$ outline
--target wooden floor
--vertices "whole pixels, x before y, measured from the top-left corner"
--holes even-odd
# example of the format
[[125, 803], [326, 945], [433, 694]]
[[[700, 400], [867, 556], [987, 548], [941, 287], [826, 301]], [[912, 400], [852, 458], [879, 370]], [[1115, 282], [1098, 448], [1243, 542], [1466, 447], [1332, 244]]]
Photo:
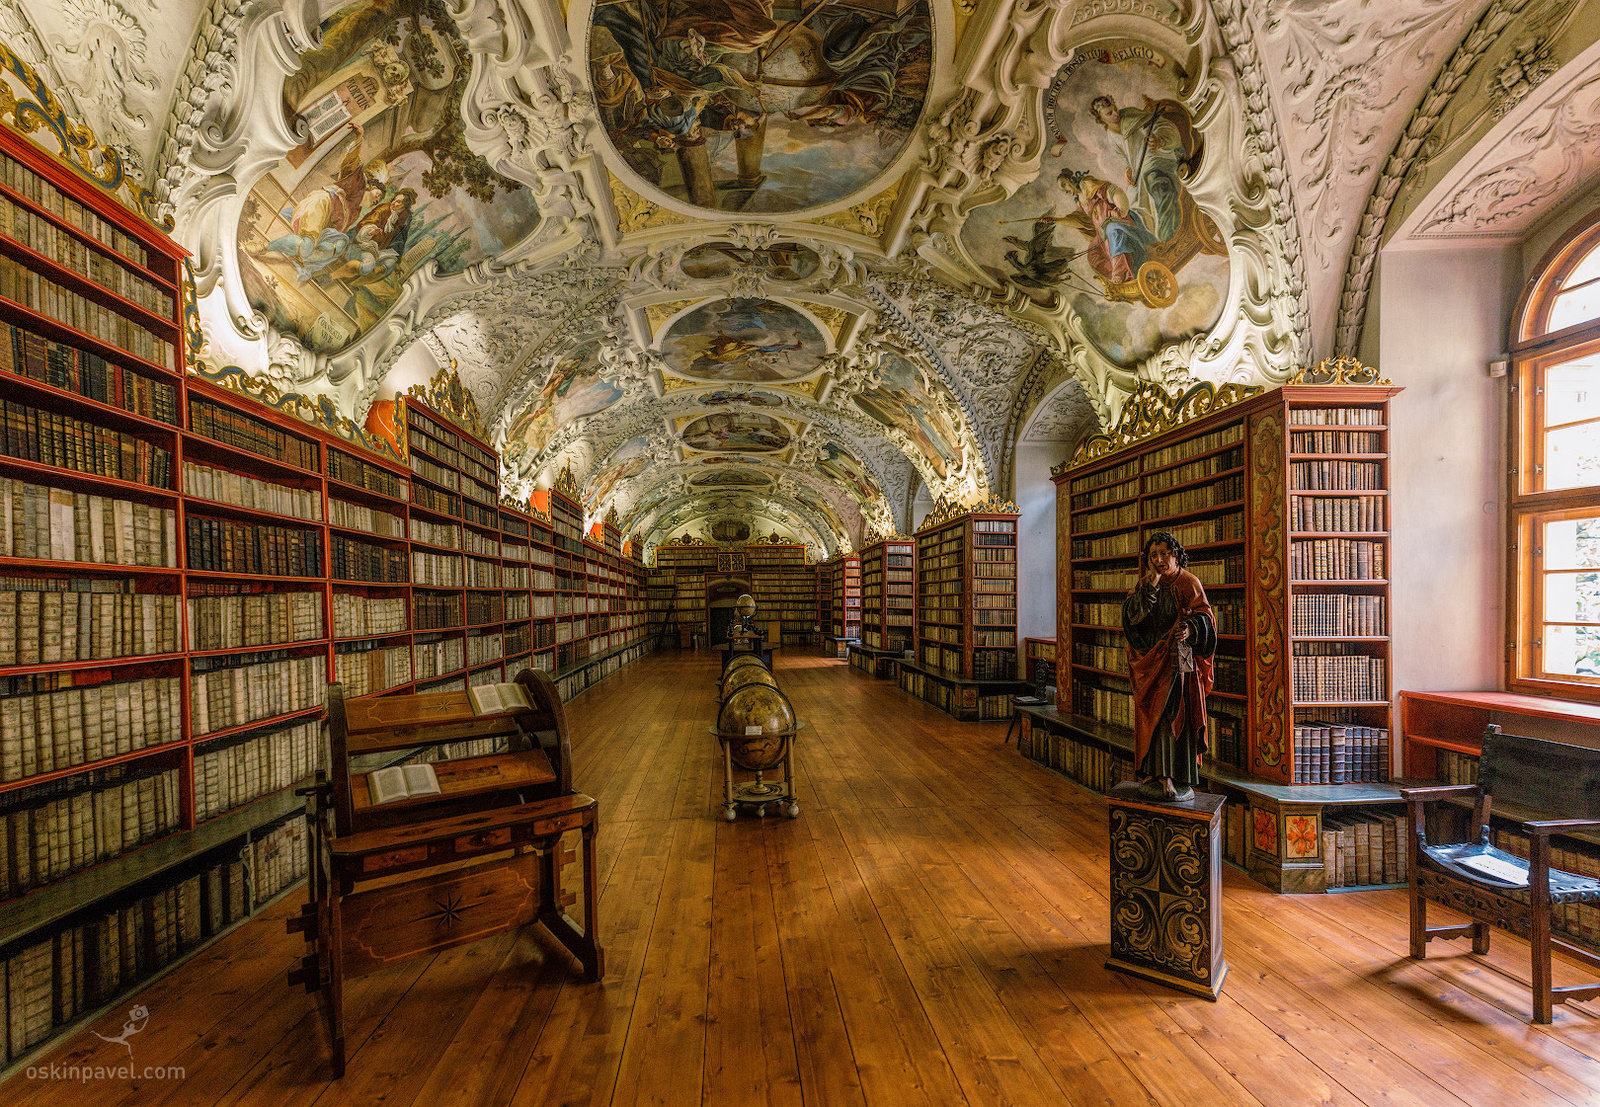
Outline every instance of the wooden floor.
[[[712, 738], [713, 662], [703, 653], [651, 657], [576, 700], [571, 707], [578, 785], [601, 800], [603, 984], [582, 985], [564, 955], [536, 930], [484, 941], [358, 980], [347, 990], [351, 1059], [345, 1079], [330, 1083], [312, 998], [286, 988], [284, 971], [303, 948], [282, 929], [290, 903], [243, 927], [140, 995], [150, 1023], [129, 1042], [137, 1066], [182, 1066], [184, 1079], [83, 1084], [16, 1077], [0, 1087], [0, 1106], [77, 1107], [86, 1104], [520, 1104], [885, 1104], [1479, 1105], [1600, 1103], [1600, 1010], [1560, 1009], [1553, 1028], [1528, 1025], [1527, 945], [1499, 933], [1487, 960], [1447, 942], [1423, 965], [1407, 960], [1404, 900], [1398, 891], [1278, 898], [1231, 870], [1224, 879], [1224, 927], [1231, 970], [1220, 1002], [1192, 999], [1107, 972], [1106, 822], [1103, 801], [1003, 748], [1004, 724], [961, 724], [836, 661], [783, 655], [779, 675], [802, 717], [800, 819], [722, 821]], [[121, 1064], [124, 1048], [84, 1033], [49, 1056], [58, 1064]], [[120, 1010], [95, 1028], [114, 1036], [124, 1020]]]

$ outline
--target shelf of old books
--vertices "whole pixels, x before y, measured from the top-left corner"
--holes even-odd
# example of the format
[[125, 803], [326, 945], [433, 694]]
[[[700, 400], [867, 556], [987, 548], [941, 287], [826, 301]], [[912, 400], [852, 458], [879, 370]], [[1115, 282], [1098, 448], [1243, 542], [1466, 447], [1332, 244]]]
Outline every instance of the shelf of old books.
[[867, 545], [861, 551], [862, 618], [859, 644], [851, 646], [850, 659], [852, 665], [879, 677], [894, 676], [892, 661], [914, 647], [916, 599], [915, 569], [916, 553], [915, 540], [907, 537], [888, 537]]
[[1131, 733], [1132, 692], [1121, 625], [1121, 603], [1139, 578], [1142, 545], [1156, 531], [1170, 532], [1187, 550], [1188, 568], [1206, 588], [1219, 632], [1214, 685], [1208, 704], [1211, 753], [1206, 769], [1214, 788], [1235, 796], [1250, 813], [1248, 849], [1233, 849], [1233, 858], [1275, 887], [1305, 892], [1347, 886], [1332, 859], [1324, 873], [1321, 822], [1324, 809], [1392, 802], [1389, 691], [1387, 460], [1389, 402], [1398, 389], [1376, 384], [1294, 384], [1212, 407], [1212, 413], [1112, 451], [1085, 450], [1057, 475], [1059, 520], [1058, 699], [1054, 721], [1077, 719]]
[[769, 634], [769, 643], [792, 646], [812, 643], [817, 632], [816, 615], [816, 573], [803, 544], [752, 542], [744, 546], [745, 569], [750, 578], [752, 594], [758, 605], [758, 620], [779, 624], [779, 641], [774, 642]]
[[655, 548], [655, 571], [652, 576], [660, 589], [671, 588], [670, 622], [663, 624], [671, 628], [667, 644], [689, 649], [696, 635], [705, 635], [707, 626], [707, 575], [715, 572], [717, 565], [717, 547], [693, 541], [665, 542]]
[[505, 679], [531, 664], [559, 671], [558, 636], [568, 656], [562, 691], [567, 698], [640, 655], [645, 647], [641, 565], [622, 554], [614, 526], [587, 544], [565, 524], [499, 501], [496, 454], [456, 422], [409, 396], [398, 405], [404, 440], [398, 462], [178, 369], [184, 364], [178, 280], [183, 250], [79, 176], [9, 131], [0, 128], [0, 345], [5, 430], [0, 445], [0, 827], [0, 1073], [79, 1018], [252, 912], [306, 872], [303, 801], [293, 794], [319, 756], [325, 686], [339, 679], [351, 694], [392, 694]]
[[996, 502], [968, 511], [955, 508], [936, 508], [915, 535], [916, 627], [915, 658], [896, 661], [901, 688], [962, 719], [1009, 718], [1010, 696], [1024, 687], [1017, 677], [1017, 512], [1014, 505]]

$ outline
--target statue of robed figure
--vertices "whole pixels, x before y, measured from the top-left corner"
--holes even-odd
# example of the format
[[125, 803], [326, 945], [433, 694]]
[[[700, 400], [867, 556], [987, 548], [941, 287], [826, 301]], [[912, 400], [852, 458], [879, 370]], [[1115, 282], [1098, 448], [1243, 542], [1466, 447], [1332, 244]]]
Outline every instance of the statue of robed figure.
[[1200, 781], [1199, 763], [1208, 748], [1206, 700], [1213, 684], [1213, 662], [1217, 641], [1213, 612], [1199, 580], [1187, 570], [1188, 554], [1172, 534], [1163, 531], [1149, 535], [1144, 546], [1144, 574], [1123, 604], [1122, 615], [1133, 687], [1135, 744], [1134, 764], [1148, 798], [1187, 801]]

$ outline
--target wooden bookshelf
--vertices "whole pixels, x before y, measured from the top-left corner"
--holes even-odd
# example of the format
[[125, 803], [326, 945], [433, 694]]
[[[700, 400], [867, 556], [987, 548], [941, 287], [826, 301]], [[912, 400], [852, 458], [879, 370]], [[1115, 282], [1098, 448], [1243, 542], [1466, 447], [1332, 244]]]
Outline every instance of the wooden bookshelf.
[[[782, 646], [811, 645], [817, 632], [815, 614], [817, 606], [817, 575], [803, 544], [752, 542], [742, 547], [745, 566], [758, 607], [758, 618], [778, 623]], [[769, 634], [768, 645], [779, 644]]]
[[1009, 697], [1024, 687], [1017, 678], [1017, 512], [1013, 505], [993, 503], [976, 510], [957, 512], [935, 509], [916, 534], [916, 661], [898, 660], [900, 687], [964, 719], [1007, 718], [1011, 712]]
[[1042, 681], [1046, 686], [1057, 685], [1057, 643], [1055, 638], [1025, 638], [1024, 643], [1024, 677], [1029, 686], [1036, 686]]
[[1212, 753], [1205, 770], [1214, 788], [1232, 794], [1251, 809], [1251, 841], [1245, 863], [1252, 872], [1281, 890], [1322, 891], [1321, 812], [1358, 794], [1366, 804], [1397, 801], [1390, 779], [1388, 434], [1390, 401], [1399, 390], [1385, 384], [1292, 384], [1233, 404], [1121, 449], [1070, 465], [1058, 474], [1058, 716], [1131, 732], [1132, 706], [1120, 612], [1123, 600], [1138, 579], [1142, 542], [1155, 530], [1171, 531], [1185, 546], [1217, 616], [1216, 680], [1208, 706]]
[[888, 537], [868, 545], [861, 551], [862, 601], [861, 641], [851, 647], [851, 664], [878, 677], [894, 676], [892, 661], [913, 647], [916, 634], [916, 547], [914, 538]]
[[[2, 237], [0, 372], [7, 425], [0, 443], [0, 495], [43, 525], [8, 529], [0, 569], [0, 833], [61, 833], [46, 870], [0, 865], [0, 964], [53, 964], [55, 977], [76, 984], [73, 998], [0, 1038], [0, 1073], [81, 1016], [248, 915], [306, 872], [303, 802], [293, 794], [316, 760], [328, 681], [371, 696], [508, 679], [532, 663], [558, 672], [566, 699], [647, 649], [641, 564], [622, 553], [612, 524], [568, 568], [586, 623], [562, 672], [554, 639], [556, 589], [533, 571], [553, 572], [554, 522], [499, 499], [497, 455], [464, 428], [410, 396], [400, 402], [401, 462], [184, 372], [179, 246], [22, 139], [0, 128], [0, 199], [50, 227], [50, 239]], [[132, 909], [146, 929], [143, 958], [105, 973], [109, 924]], [[138, 794], [136, 826], [99, 813], [111, 788]], [[54, 283], [61, 299], [30, 306], [40, 285], [14, 276], [18, 266]], [[80, 952], [91, 941], [102, 942], [93, 979]], [[77, 311], [94, 335], [67, 322]], [[441, 575], [418, 581], [417, 564]]]

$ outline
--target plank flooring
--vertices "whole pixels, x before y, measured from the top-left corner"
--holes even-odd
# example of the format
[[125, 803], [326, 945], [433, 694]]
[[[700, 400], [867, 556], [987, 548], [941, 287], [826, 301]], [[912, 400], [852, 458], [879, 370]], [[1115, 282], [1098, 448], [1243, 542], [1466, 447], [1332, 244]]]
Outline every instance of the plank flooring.
[[[355, 980], [347, 989], [349, 1072], [331, 1082], [313, 999], [286, 986], [283, 972], [303, 949], [282, 927], [298, 896], [242, 927], [130, 1001], [150, 1008], [149, 1026], [129, 1043], [137, 1066], [181, 1066], [182, 1080], [70, 1082], [17, 1076], [0, 1087], [0, 1106], [205, 1105], [728, 1105], [732, 1107], [1176, 1104], [1186, 1107], [1356, 1105], [1600, 1104], [1600, 1006], [1559, 1007], [1553, 1027], [1529, 1025], [1527, 945], [1497, 931], [1487, 959], [1446, 942], [1423, 964], [1406, 958], [1405, 900], [1399, 891], [1277, 897], [1233, 870], [1224, 875], [1224, 932], [1231, 971], [1220, 1002], [1192, 999], [1103, 970], [1108, 940], [1106, 821], [1103, 801], [1002, 746], [1004, 724], [962, 724], [839, 662], [784, 652], [778, 672], [802, 719], [799, 819], [720, 818], [720, 768], [707, 727], [712, 718], [714, 661], [705, 653], [654, 655], [571, 703], [577, 786], [601, 800], [601, 929], [609, 972], [600, 985], [582, 984], [564, 953], [536, 929], [490, 939]], [[115, 1065], [125, 1049], [85, 1033], [61, 1044], [44, 1063]], [[115, 1036], [124, 1018], [120, 1010], [94, 1029]], [[1563, 964], [1557, 983], [1584, 979]]]

